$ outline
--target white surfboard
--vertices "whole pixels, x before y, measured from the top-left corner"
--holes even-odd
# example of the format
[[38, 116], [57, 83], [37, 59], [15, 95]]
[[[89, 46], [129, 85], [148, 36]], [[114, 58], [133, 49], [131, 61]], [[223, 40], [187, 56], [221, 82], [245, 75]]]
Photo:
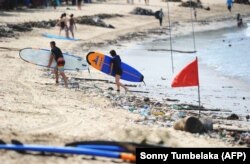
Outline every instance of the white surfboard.
[[[46, 67], [48, 65], [51, 52], [50, 50], [44, 49], [26, 48], [21, 50], [20, 50], [19, 54], [21, 59], [29, 63], [31, 63], [39, 66]], [[88, 63], [82, 58], [77, 56], [71, 55], [67, 53], [63, 53], [64, 61], [65, 59], [65, 64], [64, 69], [67, 70], [76, 71], [83, 70], [87, 70], [88, 68]], [[55, 68], [56, 64], [55, 60], [54, 60], [51, 66], [51, 68]]]

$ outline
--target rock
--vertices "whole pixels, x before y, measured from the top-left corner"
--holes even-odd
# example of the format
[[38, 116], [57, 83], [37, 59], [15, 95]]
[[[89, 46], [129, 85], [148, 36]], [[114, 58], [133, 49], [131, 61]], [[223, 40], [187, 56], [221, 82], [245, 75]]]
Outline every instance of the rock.
[[198, 133], [202, 132], [203, 128], [203, 124], [202, 123], [198, 118], [194, 117], [187, 117], [178, 121], [174, 124], [174, 128], [175, 130], [179, 130], [186, 131], [192, 133]]
[[203, 130], [205, 131], [209, 131], [213, 130], [213, 122], [211, 118], [205, 118], [201, 119], [201, 121], [203, 125]]
[[228, 119], [226, 120], [239, 120], [238, 114], [237, 116], [236, 114], [232, 114], [226, 118]]
[[244, 100], [247, 98], [243, 97], [243, 101]]

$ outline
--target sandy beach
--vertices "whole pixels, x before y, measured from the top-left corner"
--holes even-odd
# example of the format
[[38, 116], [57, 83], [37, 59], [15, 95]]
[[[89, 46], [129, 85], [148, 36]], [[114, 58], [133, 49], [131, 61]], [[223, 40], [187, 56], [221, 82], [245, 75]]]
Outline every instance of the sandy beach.
[[[90, 67], [91, 77], [87, 71], [71, 72], [65, 72], [71, 81], [78, 83], [78, 87], [70, 86], [69, 90], [62, 85], [56, 86], [52, 73], [44, 68], [30, 64], [20, 59], [18, 49], [29, 47], [49, 49], [50, 38], [42, 37], [43, 33], [59, 34], [59, 27], [53, 28], [34, 28], [28, 32], [15, 32], [15, 37], [0, 37], [0, 47], [8, 47], [12, 50], [0, 49], [0, 70], [1, 74], [0, 83], [0, 139], [8, 143], [13, 139], [29, 144], [38, 144], [62, 146], [67, 143], [78, 141], [91, 141], [96, 140], [117, 141], [155, 144], [170, 147], [248, 147], [246, 143], [235, 142], [229, 137], [220, 137], [218, 131], [204, 134], [193, 134], [186, 132], [174, 130], [172, 126], [166, 125], [165, 117], [172, 117], [173, 112], [168, 105], [171, 101], [160, 102], [162, 105], [160, 110], [164, 112], [165, 116], [155, 118], [146, 118], [137, 113], [123, 108], [130, 98], [136, 101], [142, 101], [148, 95], [153, 104], [158, 101], [149, 94], [139, 94], [135, 92], [124, 93], [122, 90], [120, 94], [116, 93], [114, 84], [97, 81], [75, 80], [83, 78], [105, 79], [114, 82], [114, 79]], [[118, 14], [122, 16], [103, 19], [106, 24], [110, 24], [116, 28], [113, 29], [81, 24], [77, 24], [76, 38], [82, 39], [78, 41], [54, 40], [63, 51], [85, 58], [88, 52], [97, 50], [107, 53], [109, 49], [115, 49], [122, 50], [151, 38], [160, 38], [164, 35], [168, 35], [167, 3], [159, 0], [150, 1], [150, 6], [145, 6], [143, 2], [135, 1], [134, 5], [128, 4], [123, 0], [112, 0], [104, 3], [85, 4], [80, 11], [71, 6], [65, 6], [59, 7], [55, 10], [51, 8], [43, 9], [27, 9], [23, 11], [0, 11], [0, 25], [25, 23], [31, 21], [42, 21], [57, 20], [64, 11], [68, 14], [74, 13], [75, 17], [86, 16], [91, 16], [99, 14]], [[209, 81], [208, 77], [223, 81], [220, 85], [210, 84], [203, 90], [209, 90], [210, 95], [202, 99], [207, 108], [211, 106], [209, 101], [218, 102], [218, 106], [213, 108], [223, 108], [223, 104], [227, 104], [231, 96], [240, 97], [245, 97], [245, 101], [239, 100], [242, 106], [246, 106], [244, 114], [236, 121], [227, 120], [223, 118], [214, 118], [215, 127], [222, 126], [229, 128], [243, 130], [250, 129], [250, 125], [245, 118], [250, 109], [250, 88], [245, 82], [227, 77], [223, 77], [206, 66], [202, 65], [201, 69], [207, 77], [202, 79], [203, 84]], [[209, 6], [212, 10], [197, 9], [197, 20], [195, 24], [195, 31], [204, 31], [236, 26], [236, 14], [240, 12], [246, 22], [250, 20], [250, 5], [244, 5], [234, 4], [232, 13], [228, 12], [224, 0], [202, 0], [203, 6]], [[103, 158], [94, 159], [88, 156], [67, 155], [63, 156], [24, 155], [14, 152], [0, 150], [0, 157], [1, 163], [11, 164], [42, 163], [91, 163], [95, 164], [125, 162]], [[170, 14], [173, 27], [173, 36], [180, 36], [188, 34], [192, 31], [190, 19], [190, 8], [179, 7], [179, 3], [170, 3]], [[162, 8], [165, 14], [162, 30], [159, 26], [159, 22], [152, 16], [133, 15], [129, 13], [136, 7], [140, 7], [156, 11]], [[181, 90], [172, 90], [167, 86], [168, 97], [164, 98], [176, 99], [172, 95]], [[131, 90], [147, 90], [146, 86], [140, 87], [136, 83], [137, 87], [130, 87]], [[231, 86], [233, 83], [236, 87], [231, 90], [222, 88], [222, 86]], [[178, 99], [188, 100], [187, 96], [179, 96]], [[197, 96], [192, 92], [184, 90], [193, 96]], [[109, 86], [115, 89], [112, 91], [108, 90]], [[234, 112], [225, 114], [228, 116]], [[165, 84], [169, 85], [170, 81]]]

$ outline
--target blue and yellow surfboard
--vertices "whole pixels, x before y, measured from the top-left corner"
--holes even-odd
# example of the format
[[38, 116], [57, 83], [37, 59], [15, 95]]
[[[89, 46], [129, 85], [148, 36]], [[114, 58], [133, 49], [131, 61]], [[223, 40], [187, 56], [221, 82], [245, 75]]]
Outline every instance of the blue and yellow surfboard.
[[[89, 64], [90, 65], [96, 69], [104, 73], [109, 75], [114, 76], [114, 72], [111, 71], [111, 62], [112, 58], [101, 53], [97, 52], [89, 52], [87, 56], [86, 55], [86, 59]], [[132, 82], [143, 82], [144, 78], [144, 76], [138, 71], [134, 68], [124, 63], [121, 64], [121, 65], [123, 72], [121, 78], [121, 79]]]

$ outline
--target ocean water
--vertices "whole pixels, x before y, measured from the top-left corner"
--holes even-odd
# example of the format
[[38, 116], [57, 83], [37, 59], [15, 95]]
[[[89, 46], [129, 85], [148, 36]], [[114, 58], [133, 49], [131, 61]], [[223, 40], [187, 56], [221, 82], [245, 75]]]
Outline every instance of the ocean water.
[[[229, 109], [236, 113], [242, 114], [249, 113], [250, 107], [250, 78], [250, 27], [240, 28], [235, 27], [213, 31], [200, 32], [195, 34], [196, 38], [196, 45], [197, 53], [173, 53], [174, 72], [172, 71], [171, 54], [167, 49], [170, 49], [168, 36], [155, 37], [136, 44], [129, 44], [126, 48], [122, 47], [118, 48], [117, 50], [123, 61], [136, 68], [144, 75], [146, 86], [142, 86], [140, 89], [150, 91], [150, 96], [160, 99], [169, 98], [179, 99], [181, 103], [188, 103], [197, 105], [198, 103], [197, 87], [171, 88], [171, 83], [176, 74], [185, 66], [195, 59], [197, 55], [199, 62], [199, 71], [201, 95], [201, 104], [206, 107], [211, 108]], [[173, 38], [173, 49], [185, 51], [193, 51], [194, 47], [192, 35]]]
[[[193, 60], [198, 56], [200, 65], [202, 64], [216, 71], [222, 75], [233, 78], [237, 78], [247, 83], [250, 83], [250, 23], [249, 27], [241, 28], [228, 28], [215, 31], [211, 31], [196, 33], [195, 37], [197, 53], [193, 54], [187, 53], [173, 53], [174, 74], [183, 68], [187, 64]], [[120, 51], [122, 57], [132, 65], [139, 69], [140, 71], [145, 72], [145, 81], [151, 84], [155, 84], [157, 79], [171, 78], [173, 76], [171, 60], [171, 53], [165, 49], [170, 49], [169, 42], [166, 35], [166, 38], [152, 40], [141, 43]], [[193, 39], [191, 35], [173, 38], [173, 49], [185, 51], [194, 51]]]

